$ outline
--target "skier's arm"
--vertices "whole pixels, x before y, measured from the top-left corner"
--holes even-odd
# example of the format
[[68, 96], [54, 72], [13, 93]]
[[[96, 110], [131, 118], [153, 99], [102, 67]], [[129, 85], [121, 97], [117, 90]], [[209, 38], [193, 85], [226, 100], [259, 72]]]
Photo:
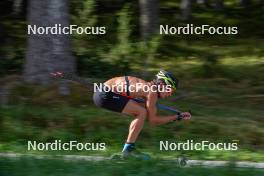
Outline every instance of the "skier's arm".
[[158, 99], [157, 94], [156, 92], [150, 92], [147, 97], [146, 102], [146, 106], [148, 114], [148, 119], [151, 124], [156, 125], [160, 125], [164, 124], [177, 120], [177, 115], [167, 116], [157, 116], [157, 109], [156, 107], [157, 97]]

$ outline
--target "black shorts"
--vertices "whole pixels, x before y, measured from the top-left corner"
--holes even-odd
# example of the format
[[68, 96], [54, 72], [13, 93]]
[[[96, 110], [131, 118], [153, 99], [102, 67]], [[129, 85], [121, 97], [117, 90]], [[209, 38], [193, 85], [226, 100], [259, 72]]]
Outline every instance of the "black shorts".
[[124, 108], [130, 99], [130, 98], [121, 95], [110, 91], [111, 92], [102, 92], [96, 91], [93, 96], [93, 100], [96, 106], [100, 107], [113, 111], [118, 112], [122, 112]]

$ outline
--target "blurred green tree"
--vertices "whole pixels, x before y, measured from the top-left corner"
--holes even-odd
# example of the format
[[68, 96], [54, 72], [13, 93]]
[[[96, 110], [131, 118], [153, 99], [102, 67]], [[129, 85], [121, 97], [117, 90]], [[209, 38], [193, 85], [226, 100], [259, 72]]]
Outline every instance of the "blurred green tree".
[[[143, 47], [138, 49], [142, 49], [146, 51], [149, 51], [148, 46], [147, 46], [149, 41], [152, 40], [153, 37], [159, 28], [159, 1], [157, 0], [151, 0], [153, 1], [145, 0], [139, 0], [140, 12], [140, 27], [141, 37], [143, 41], [140, 46]], [[143, 62], [144, 68], [150, 68], [149, 67], [149, 65], [151, 57], [148, 57], [153, 54], [151, 52], [147, 57], [144, 53], [143, 58], [144, 64]], [[143, 76], [148, 76], [148, 74], [147, 69], [145, 69], [143, 73]]]
[[192, 8], [193, 0], [182, 0], [180, 5], [182, 18], [184, 20], [189, 20], [192, 16]]

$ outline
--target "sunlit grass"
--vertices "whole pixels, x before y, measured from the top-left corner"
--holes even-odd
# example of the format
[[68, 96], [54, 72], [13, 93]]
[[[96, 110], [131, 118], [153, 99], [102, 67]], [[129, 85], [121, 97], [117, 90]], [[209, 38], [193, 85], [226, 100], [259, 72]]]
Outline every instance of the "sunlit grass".
[[235, 66], [262, 66], [264, 63], [264, 57], [248, 56], [242, 56], [244, 57], [240, 57], [232, 58], [228, 57], [221, 59], [221, 64], [225, 65], [226, 66], [232, 66], [230, 67]]
[[[219, 141], [225, 140], [230, 141], [235, 139], [240, 141], [241, 147], [237, 156], [238, 160], [242, 160], [263, 161], [263, 155], [261, 151], [255, 149], [264, 146], [264, 136], [262, 116], [263, 112], [262, 108], [238, 97], [248, 87], [245, 85], [238, 86], [228, 80], [223, 79], [207, 80], [187, 80], [183, 82], [185, 91], [192, 93], [183, 99], [177, 100], [170, 99], [161, 101], [161, 103], [169, 106], [176, 107], [184, 111], [192, 110], [193, 116], [193, 120], [188, 123], [183, 122], [179, 122], [155, 128], [146, 125], [139, 139], [138, 145], [140, 149], [158, 156], [165, 157], [170, 155], [176, 157], [180, 152], [159, 152], [158, 140], [169, 140], [173, 141], [189, 139]], [[101, 141], [106, 142], [108, 146], [107, 150], [102, 152], [72, 151], [75, 154], [92, 155], [96, 154], [108, 156], [121, 150], [122, 144], [126, 137], [128, 125], [132, 118], [103, 110], [91, 105], [83, 107], [57, 106], [52, 106], [48, 107], [24, 104], [0, 109], [2, 120], [1, 138], [2, 140], [0, 150], [17, 152], [28, 153], [26, 149], [26, 140], [51, 141], [56, 139], [60, 139], [64, 141], [74, 140], [87, 141]], [[221, 159], [225, 160], [233, 157], [235, 153], [229, 152], [200, 152], [193, 151], [185, 153], [192, 158], [212, 159], [214, 160]], [[49, 151], [40, 152], [38, 151], [32, 153], [44, 153], [49, 154]], [[161, 111], [161, 114], [170, 114], [166, 112]], [[63, 154], [70, 154], [66, 152], [57, 152]], [[240, 88], [237, 91], [236, 87]]]

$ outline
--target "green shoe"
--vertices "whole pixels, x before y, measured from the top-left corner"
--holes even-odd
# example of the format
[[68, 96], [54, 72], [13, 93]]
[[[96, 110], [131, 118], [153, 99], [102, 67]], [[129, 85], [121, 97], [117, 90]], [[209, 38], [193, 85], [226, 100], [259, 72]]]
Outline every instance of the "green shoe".
[[117, 153], [115, 154], [114, 154], [110, 156], [110, 160], [123, 160], [124, 158], [123, 159], [123, 154], [121, 153]]
[[144, 160], [149, 160], [151, 159], [150, 155], [143, 153], [139, 151], [134, 148], [133, 150], [129, 151], [122, 152], [123, 157], [124, 159], [128, 159], [132, 158]]

